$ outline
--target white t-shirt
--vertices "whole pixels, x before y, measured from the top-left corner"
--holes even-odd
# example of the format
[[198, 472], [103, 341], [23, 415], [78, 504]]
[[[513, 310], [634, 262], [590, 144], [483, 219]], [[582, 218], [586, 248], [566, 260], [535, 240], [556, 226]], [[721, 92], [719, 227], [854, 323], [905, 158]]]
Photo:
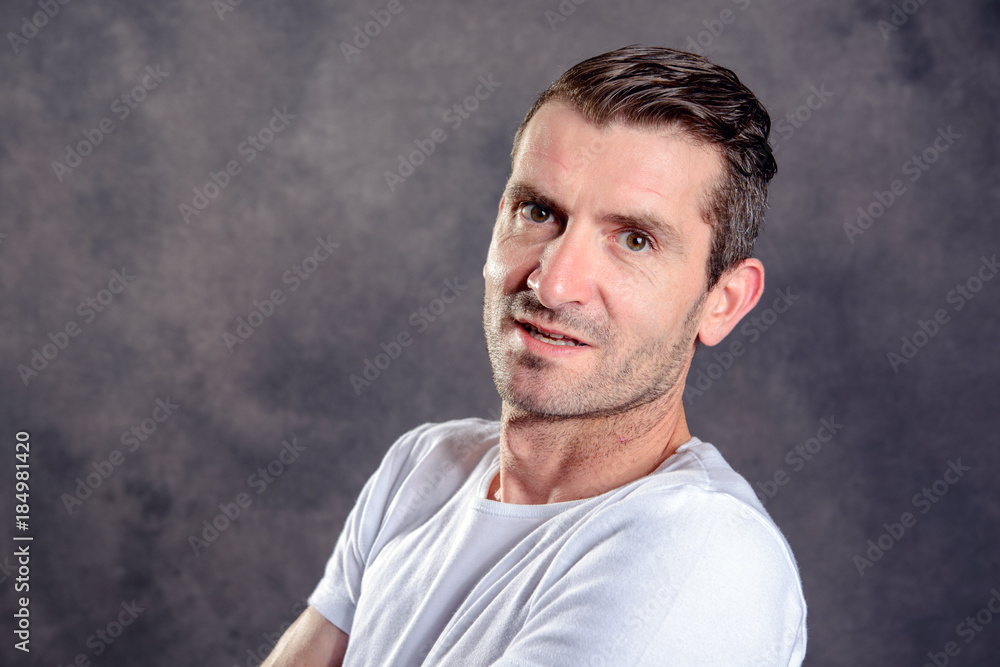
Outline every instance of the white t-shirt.
[[593, 498], [542, 505], [515, 505], [487, 499], [488, 488], [499, 467], [499, 424], [470, 419], [418, 427], [397, 440], [362, 490], [309, 604], [350, 636], [344, 667], [617, 666], [799, 666], [806, 649], [806, 609], [797, 567], [788, 544], [745, 481], [712, 445], [693, 438], [651, 474]]

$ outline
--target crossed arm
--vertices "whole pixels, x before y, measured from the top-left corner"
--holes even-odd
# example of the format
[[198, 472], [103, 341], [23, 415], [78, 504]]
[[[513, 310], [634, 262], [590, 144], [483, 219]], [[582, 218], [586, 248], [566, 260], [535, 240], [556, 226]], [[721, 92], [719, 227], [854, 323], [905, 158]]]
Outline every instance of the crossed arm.
[[309, 606], [296, 620], [283, 635], [262, 667], [341, 667], [348, 643], [348, 635], [324, 618], [317, 610]]

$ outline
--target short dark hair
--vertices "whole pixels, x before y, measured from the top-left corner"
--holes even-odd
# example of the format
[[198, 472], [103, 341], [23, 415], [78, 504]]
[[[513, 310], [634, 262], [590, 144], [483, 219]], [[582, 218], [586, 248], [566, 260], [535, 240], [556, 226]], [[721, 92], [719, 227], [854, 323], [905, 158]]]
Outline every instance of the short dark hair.
[[714, 287], [726, 270], [752, 255], [754, 242], [762, 227], [767, 203], [767, 185], [777, 168], [768, 140], [771, 121], [766, 109], [731, 70], [711, 63], [701, 56], [669, 48], [632, 45], [587, 59], [569, 69], [538, 97], [515, 134], [512, 152], [513, 160], [525, 127], [541, 106], [550, 101], [566, 101], [574, 107], [589, 121], [600, 127], [617, 122], [630, 126], [657, 128], [665, 126], [678, 126], [697, 139], [719, 147], [724, 157], [724, 174], [707, 201], [705, 215], [712, 228], [712, 244], [707, 269], [709, 290]]

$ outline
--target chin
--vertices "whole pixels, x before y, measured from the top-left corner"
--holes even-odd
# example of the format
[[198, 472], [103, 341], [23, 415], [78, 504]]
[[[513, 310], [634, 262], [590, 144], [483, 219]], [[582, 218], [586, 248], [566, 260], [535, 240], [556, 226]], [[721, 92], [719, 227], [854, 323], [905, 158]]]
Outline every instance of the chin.
[[502, 384], [498, 383], [498, 390], [504, 403], [514, 410], [515, 414], [528, 415], [547, 418], [573, 418], [613, 413], [615, 410], [601, 404], [598, 398], [586, 395], [578, 388], [565, 383], [553, 383], [553, 387], [539, 387], [537, 382], [517, 382], [509, 379]]
[[494, 372], [494, 380], [499, 394], [504, 404], [518, 413], [552, 417], [567, 416], [572, 416], [572, 410], [567, 410], [567, 406], [556, 396], [552, 396], [550, 391], [538, 386], [538, 382], [513, 377], [508, 369], [500, 373]]

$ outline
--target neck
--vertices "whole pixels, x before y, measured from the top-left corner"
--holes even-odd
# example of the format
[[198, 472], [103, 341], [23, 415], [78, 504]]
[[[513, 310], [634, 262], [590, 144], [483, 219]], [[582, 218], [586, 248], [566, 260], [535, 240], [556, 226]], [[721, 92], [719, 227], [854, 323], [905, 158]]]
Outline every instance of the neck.
[[490, 499], [500, 489], [502, 501], [517, 504], [544, 504], [569, 501], [596, 496], [652, 473], [690, 437], [679, 392], [672, 392], [656, 401], [613, 415], [560, 418], [527, 413], [504, 403], [501, 421], [500, 452], [500, 473], [490, 489]]

